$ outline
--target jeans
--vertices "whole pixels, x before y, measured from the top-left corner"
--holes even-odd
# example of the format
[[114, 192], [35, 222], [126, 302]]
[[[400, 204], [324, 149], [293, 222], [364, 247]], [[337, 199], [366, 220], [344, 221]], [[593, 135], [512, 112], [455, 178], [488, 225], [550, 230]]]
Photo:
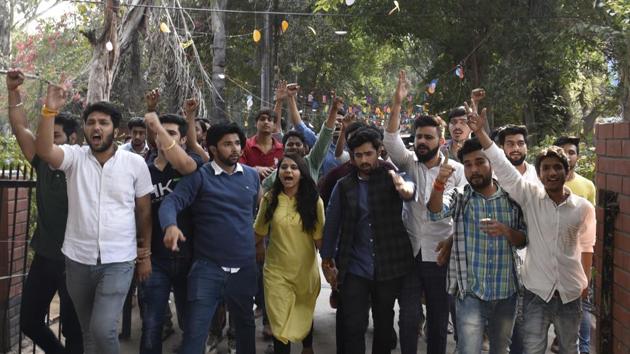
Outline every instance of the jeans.
[[523, 345], [522, 331], [523, 319], [523, 296], [524, 295], [520, 294], [517, 299], [517, 304], [515, 320], [514, 326], [512, 334], [510, 349], [510, 354], [521, 354], [524, 352]]
[[577, 353], [577, 345], [579, 325], [582, 317], [581, 302], [580, 298], [565, 304], [563, 304], [557, 292], [548, 303], [543, 300], [543, 299], [526, 289], [523, 300], [523, 322], [522, 329], [524, 353], [529, 354], [544, 354], [546, 349], [548, 339], [547, 337], [549, 326], [553, 323], [558, 340], [560, 354], [573, 354]]
[[583, 313], [578, 335], [579, 341], [579, 353], [589, 353], [590, 351], [591, 322], [591, 305], [589, 301], [583, 301], [582, 304]]
[[[22, 332], [27, 336], [32, 339], [35, 344], [43, 349], [45, 353], [58, 353], [79, 354], [83, 353], [83, 343], [81, 330], [74, 307], [67, 291], [65, 280], [65, 264], [63, 260], [53, 260], [35, 253], [23, 290], [20, 312], [20, 323]], [[56, 291], [58, 292], [60, 301], [60, 309], [61, 331], [66, 339], [65, 348], [46, 324], [45, 320], [51, 302]]]
[[515, 318], [517, 301], [517, 294], [514, 294], [508, 298], [499, 300], [487, 301], [482, 300], [472, 294], [467, 294], [463, 299], [457, 298], [456, 303], [457, 328], [459, 335], [457, 346], [459, 354], [477, 354], [481, 352], [483, 336], [486, 331], [486, 324], [487, 324], [490, 347], [489, 354], [503, 354], [508, 353]]
[[138, 285], [138, 300], [141, 305], [142, 329], [140, 344], [140, 354], [147, 354], [151, 353], [162, 354], [162, 331], [165, 320], [165, 312], [170, 311], [168, 304], [171, 288], [173, 289], [179, 324], [185, 323], [185, 311], [187, 295], [187, 275], [190, 269], [191, 260], [180, 258], [163, 259], [151, 257], [152, 272], [148, 279]]
[[118, 324], [122, 311], [124, 302], [132, 280], [134, 271], [134, 261], [92, 265], [85, 265], [66, 258], [66, 280], [67, 288], [74, 305], [83, 333], [85, 353], [94, 354], [116, 354], [120, 353], [118, 338]]
[[255, 354], [255, 326], [253, 310], [253, 298], [257, 290], [257, 272], [254, 260], [246, 266], [242, 267], [235, 273], [226, 272], [217, 264], [207, 260], [197, 259], [193, 263], [188, 276], [188, 289], [187, 318], [182, 346], [180, 353], [185, 354], [199, 354], [203, 352], [211, 320], [219, 304], [225, 299], [230, 316], [234, 317], [236, 336], [236, 351], [240, 354]]
[[368, 328], [370, 304], [372, 309], [374, 331], [372, 353], [377, 354], [391, 353], [393, 319], [394, 313], [393, 309], [395, 300], [399, 295], [402, 278], [383, 281], [373, 281], [348, 273], [345, 277], [340, 293], [343, 305], [342, 318], [343, 343], [344, 353], [349, 354], [356, 353], [361, 354], [365, 353], [365, 333]]
[[418, 338], [418, 327], [422, 314], [422, 307], [421, 300], [423, 291], [425, 296], [427, 313], [426, 320], [427, 353], [436, 354], [442, 354], [446, 353], [447, 330], [449, 314], [449, 298], [446, 288], [446, 266], [438, 266], [436, 262], [423, 262], [420, 251], [415, 259], [413, 271], [403, 278], [402, 287], [399, 302], [400, 307], [399, 320], [401, 354], [417, 354]]

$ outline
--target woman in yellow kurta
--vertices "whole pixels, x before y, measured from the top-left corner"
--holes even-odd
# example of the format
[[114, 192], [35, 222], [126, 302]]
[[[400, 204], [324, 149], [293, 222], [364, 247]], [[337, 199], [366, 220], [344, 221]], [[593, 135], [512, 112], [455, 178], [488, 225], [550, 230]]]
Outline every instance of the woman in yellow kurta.
[[316, 254], [321, 242], [324, 219], [324, 207], [311, 177], [306, 163], [302, 157], [296, 154], [287, 154], [278, 162], [278, 173], [272, 189], [263, 198], [255, 223], [255, 230], [257, 238], [257, 257], [264, 253], [262, 238], [270, 232], [270, 238], [266, 253], [263, 275], [266, 308], [274, 338], [274, 353], [290, 353], [290, 342], [303, 341], [303, 353], [312, 353], [312, 322], [317, 297], [320, 291], [320, 279], [318, 262]]

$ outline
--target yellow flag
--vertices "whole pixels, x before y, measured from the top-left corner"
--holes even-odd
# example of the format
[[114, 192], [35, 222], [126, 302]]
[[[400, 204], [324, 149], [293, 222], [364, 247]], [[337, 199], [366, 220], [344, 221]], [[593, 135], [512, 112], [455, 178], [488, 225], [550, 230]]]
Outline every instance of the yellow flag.
[[253, 32], [253, 39], [255, 43], [258, 43], [260, 41], [261, 37], [261, 32], [259, 30], [255, 29]]

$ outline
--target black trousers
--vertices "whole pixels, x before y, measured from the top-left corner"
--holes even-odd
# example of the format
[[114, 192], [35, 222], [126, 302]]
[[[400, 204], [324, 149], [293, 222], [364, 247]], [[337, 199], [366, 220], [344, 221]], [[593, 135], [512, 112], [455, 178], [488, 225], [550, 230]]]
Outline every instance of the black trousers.
[[390, 353], [392, 344], [392, 334], [394, 311], [394, 302], [399, 295], [403, 277], [391, 280], [377, 281], [367, 279], [348, 273], [345, 278], [340, 290], [341, 300], [343, 307], [341, 314], [342, 337], [344, 354], [364, 354], [366, 346], [365, 341], [365, 335], [369, 321], [369, 311], [371, 306], [374, 326], [374, 334], [372, 348], [372, 354]]
[[[62, 353], [79, 354], [83, 353], [83, 343], [81, 330], [75, 310], [66, 288], [65, 271], [65, 260], [52, 260], [35, 253], [23, 290], [20, 314], [20, 323], [22, 332], [27, 336], [32, 339], [35, 344], [43, 349], [45, 353]], [[65, 348], [46, 324], [45, 319], [51, 302], [56, 292], [58, 292], [60, 301], [60, 314], [62, 333], [66, 339], [66, 344]]]

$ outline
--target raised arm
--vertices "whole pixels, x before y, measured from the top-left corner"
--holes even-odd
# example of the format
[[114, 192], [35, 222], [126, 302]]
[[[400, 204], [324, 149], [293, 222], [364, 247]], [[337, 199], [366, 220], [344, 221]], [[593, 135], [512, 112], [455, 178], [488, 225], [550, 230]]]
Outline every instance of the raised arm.
[[356, 122], [356, 116], [352, 113], [348, 113], [342, 120], [341, 128], [340, 130], [338, 139], [336, 144], [335, 153], [335, 157], [339, 159], [342, 155], [344, 151], [345, 143], [346, 145], [345, 133], [346, 129], [353, 123]]
[[511, 163], [508, 160], [504, 153], [490, 138], [484, 128], [486, 123], [486, 109], [484, 108], [480, 114], [476, 114], [476, 107], [471, 107], [465, 103], [465, 106], [468, 112], [468, 125], [478, 138], [483, 148], [487, 158], [490, 160], [493, 170], [501, 187], [505, 189], [516, 202], [524, 207], [530, 197], [536, 195], [540, 192], [537, 185], [527, 182]]
[[[435, 180], [427, 206], [428, 209], [431, 214], [438, 214], [442, 212], [444, 208], [444, 193], [446, 184], [448, 180], [453, 173], [455, 168], [448, 164], [446, 159], [440, 166], [439, 170], [438, 175]], [[433, 220], [433, 215], [431, 215]]]
[[209, 161], [209, 155], [198, 142], [195, 128], [197, 113], [199, 102], [194, 98], [190, 98], [184, 101], [183, 109], [188, 126], [186, 136], [186, 145], [189, 150], [195, 153], [201, 157], [204, 163]]
[[392, 108], [389, 120], [386, 131], [390, 133], [394, 133], [398, 131], [400, 126], [400, 115], [402, 102], [407, 95], [408, 91], [407, 86], [406, 74], [404, 70], [400, 70], [399, 75], [397, 86], [392, 100]]
[[8, 102], [9, 120], [13, 132], [16, 138], [22, 152], [28, 161], [32, 161], [36, 151], [35, 142], [35, 136], [29, 128], [29, 126], [21, 95], [19, 88], [22, 84], [24, 80], [24, 76], [22, 72], [16, 69], [10, 69], [6, 76], [6, 82], [8, 94]]
[[36, 146], [36, 152], [39, 157], [56, 169], [60, 168], [64, 159], [64, 150], [54, 144], [54, 120], [60, 109], [65, 105], [67, 92], [65, 86], [55, 85], [49, 84], [47, 90], [47, 94], [44, 107], [43, 106], [37, 133]]

